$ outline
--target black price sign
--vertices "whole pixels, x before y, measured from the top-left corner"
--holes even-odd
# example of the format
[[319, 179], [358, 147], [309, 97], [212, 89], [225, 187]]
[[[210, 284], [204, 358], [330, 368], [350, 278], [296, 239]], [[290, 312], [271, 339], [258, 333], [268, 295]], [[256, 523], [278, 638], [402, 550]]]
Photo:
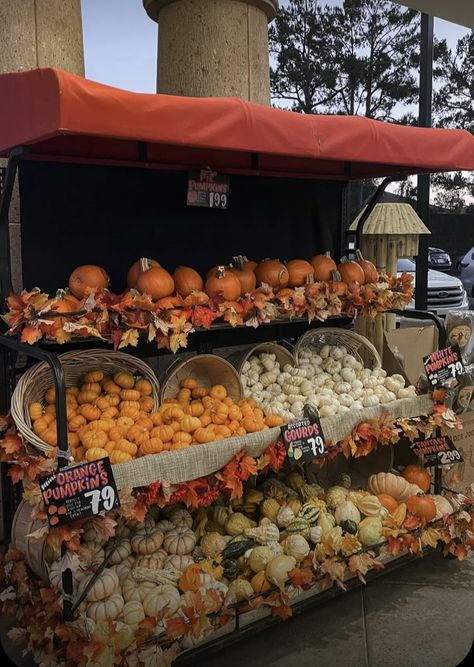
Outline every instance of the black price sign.
[[465, 371], [459, 346], [454, 345], [434, 352], [423, 358], [423, 362], [428, 379], [432, 386], [442, 386], [447, 384], [454, 379], [462, 375]]
[[315, 458], [321, 457], [327, 454], [327, 449], [320, 421], [317, 417], [309, 419], [304, 419], [281, 427], [281, 432], [282, 438], [287, 450], [287, 454], [292, 464], [309, 462]]
[[229, 176], [220, 175], [216, 172], [209, 169], [205, 169], [197, 172], [189, 172], [187, 196], [187, 205], [191, 206], [206, 207], [222, 209], [227, 209], [229, 201]]
[[104, 458], [96, 461], [83, 463], [40, 478], [39, 483], [45, 505], [50, 526], [55, 527], [120, 507], [119, 499], [109, 458]]
[[462, 462], [463, 458], [449, 437], [445, 436], [441, 436], [413, 442], [411, 446], [412, 451], [418, 456], [423, 458], [424, 467], [439, 467], [456, 463]]

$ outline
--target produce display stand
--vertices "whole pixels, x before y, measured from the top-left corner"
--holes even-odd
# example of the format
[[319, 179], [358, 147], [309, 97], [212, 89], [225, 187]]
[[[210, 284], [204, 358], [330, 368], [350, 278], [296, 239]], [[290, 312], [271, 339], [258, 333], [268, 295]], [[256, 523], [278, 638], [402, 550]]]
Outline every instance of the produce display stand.
[[[195, 267], [200, 273], [241, 251], [250, 257], [282, 256], [303, 257], [328, 249], [335, 257], [357, 248], [364, 221], [389, 182], [415, 174], [474, 168], [474, 139], [467, 132], [403, 127], [356, 117], [304, 116], [231, 99], [193, 99], [130, 93], [91, 82], [57, 70], [47, 69], [0, 76], [0, 98], [7, 101], [0, 109], [0, 154], [9, 158], [0, 199], [0, 295], [2, 304], [11, 291], [9, 211], [16, 177], [19, 181], [23, 286], [39, 285], [49, 293], [64, 284], [73, 266], [89, 261], [107, 267], [115, 293], [124, 288], [124, 267], [147, 252], [157, 256], [166, 267], [180, 263]], [[62, 345], [44, 339], [31, 346], [7, 335], [0, 335], [0, 413], [6, 413], [20, 374], [38, 360], [49, 364], [56, 390], [57, 442], [58, 470], [68, 465], [65, 373], [57, 355], [71, 349], [110, 348], [110, 342], [78, 337]], [[270, 341], [294, 341], [310, 328], [325, 325], [316, 318], [285, 317], [253, 327], [218, 323], [207, 329], [196, 327], [181, 352], [209, 353], [215, 350]], [[228, 210], [186, 206], [187, 172], [210, 168], [231, 178]], [[354, 237], [347, 236], [346, 185], [353, 179], [386, 177], [361, 219]], [[269, 622], [258, 610], [244, 610], [237, 603], [234, 622], [223, 627], [217, 638], [193, 649], [196, 653], [239, 638]], [[9, 536], [12, 519], [20, 498], [2, 466], [2, 498], [5, 538]], [[295, 613], [343, 591], [334, 586], [330, 590], [295, 597]], [[72, 570], [63, 571], [63, 613], [67, 619], [80, 603], [72, 597]], [[136, 357], [153, 358], [170, 354], [141, 338], [132, 352]], [[351, 327], [352, 317], [342, 313], [329, 319], [330, 327]], [[444, 343], [442, 323], [432, 314], [412, 312], [407, 316], [432, 320], [440, 330], [440, 348]], [[383, 573], [404, 563], [410, 557], [405, 554], [387, 559]], [[112, 549], [82, 594], [84, 599], [113, 555]], [[361, 583], [354, 573], [345, 581], [347, 589]], [[435, 477], [435, 493], [442, 491], [439, 472]], [[382, 570], [370, 571], [366, 577], [379, 576]], [[21, 355], [27, 359], [21, 369], [17, 362]]]

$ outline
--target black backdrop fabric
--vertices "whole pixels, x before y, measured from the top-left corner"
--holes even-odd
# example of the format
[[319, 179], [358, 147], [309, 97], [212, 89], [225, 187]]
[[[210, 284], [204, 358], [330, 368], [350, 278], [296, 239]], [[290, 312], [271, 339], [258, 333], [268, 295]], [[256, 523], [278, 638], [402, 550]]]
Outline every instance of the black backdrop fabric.
[[187, 172], [48, 162], [24, 161], [20, 166], [20, 188], [23, 283], [26, 290], [36, 285], [49, 292], [66, 285], [70, 272], [79, 264], [97, 264], [104, 267], [111, 277], [111, 289], [117, 293], [124, 289], [128, 266], [141, 256], [155, 258], [171, 272], [179, 265], [191, 266], [204, 274], [212, 265], [229, 262], [235, 254], [244, 254], [253, 259], [272, 257], [288, 260], [294, 258], [306, 258], [329, 249], [339, 258], [341, 237], [341, 212], [343, 184], [338, 182], [230, 175], [230, 197], [228, 211], [186, 206]]

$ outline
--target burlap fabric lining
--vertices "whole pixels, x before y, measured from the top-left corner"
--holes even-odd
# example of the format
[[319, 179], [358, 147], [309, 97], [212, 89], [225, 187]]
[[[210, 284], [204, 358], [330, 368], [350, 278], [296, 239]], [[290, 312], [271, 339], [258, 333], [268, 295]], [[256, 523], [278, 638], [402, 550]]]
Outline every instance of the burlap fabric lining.
[[[213, 443], [203, 444], [174, 452], [165, 452], [140, 458], [133, 461], [113, 466], [115, 480], [118, 488], [137, 487], [147, 486], [157, 481], [166, 481], [172, 484], [178, 484], [211, 474], [223, 468], [235, 454], [243, 450], [253, 457], [259, 457], [270, 444], [279, 438], [280, 428], [276, 427], [262, 432], [231, 438]], [[336, 416], [322, 419], [321, 423], [326, 439], [336, 443], [343, 439], [357, 424], [366, 419], [377, 419], [385, 412], [396, 418], [412, 417], [432, 413], [433, 403], [429, 395], [425, 395], [409, 399], [401, 399], [385, 407], [379, 406], [368, 408], [358, 412], [349, 412], [344, 417]]]

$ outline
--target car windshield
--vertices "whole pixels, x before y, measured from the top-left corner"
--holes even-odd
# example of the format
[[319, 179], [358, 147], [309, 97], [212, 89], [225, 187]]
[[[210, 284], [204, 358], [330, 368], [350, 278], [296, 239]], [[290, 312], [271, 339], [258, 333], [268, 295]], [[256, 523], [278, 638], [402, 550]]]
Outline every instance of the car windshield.
[[397, 271], [400, 272], [415, 272], [416, 267], [414, 262], [412, 260], [406, 259], [399, 259], [397, 263]]

